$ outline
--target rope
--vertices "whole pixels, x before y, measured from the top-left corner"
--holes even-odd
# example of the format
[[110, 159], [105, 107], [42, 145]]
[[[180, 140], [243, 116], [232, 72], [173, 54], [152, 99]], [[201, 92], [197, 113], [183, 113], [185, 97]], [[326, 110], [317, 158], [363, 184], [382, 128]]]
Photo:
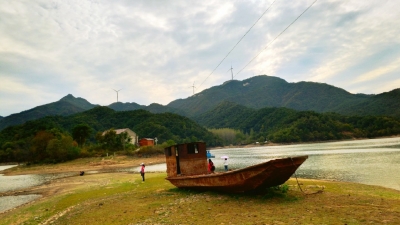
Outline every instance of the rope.
[[[305, 194], [305, 193], [302, 189], [299, 183], [296, 173], [296, 170], [294, 173], [298, 186], [301, 191], [301, 192]], [[290, 157], [291, 161], [292, 161], [292, 165], [295, 167], [296, 167], [293, 161], [292, 157]]]
[[[322, 190], [319, 190], [313, 193], [305, 193], [302, 189], [299, 183], [296, 173], [296, 170], [294, 173], [296, 180], [297, 183], [299, 188], [304, 195], [309, 195], [314, 194], [321, 193], [323, 192], [323, 188]], [[296, 167], [293, 161], [292, 157], [290, 157], [291, 161], [292, 161], [292, 165], [295, 167]]]

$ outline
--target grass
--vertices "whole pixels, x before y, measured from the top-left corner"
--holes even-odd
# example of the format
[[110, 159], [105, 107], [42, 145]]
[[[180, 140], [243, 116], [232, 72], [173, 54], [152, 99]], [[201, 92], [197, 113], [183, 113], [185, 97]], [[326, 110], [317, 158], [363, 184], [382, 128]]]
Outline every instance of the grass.
[[139, 174], [118, 173], [90, 174], [82, 177], [76, 176], [52, 181], [51, 186], [58, 191], [49, 196], [0, 215], [0, 224], [171, 224], [397, 224], [400, 219], [400, 192], [395, 190], [359, 184], [310, 180], [300, 180], [302, 188], [307, 194], [303, 194], [298, 188], [295, 180], [289, 180], [285, 185], [278, 189], [270, 189], [258, 194], [224, 194], [212, 192], [200, 192], [177, 189], [164, 179], [166, 173], [146, 173], [146, 181], [142, 182]]

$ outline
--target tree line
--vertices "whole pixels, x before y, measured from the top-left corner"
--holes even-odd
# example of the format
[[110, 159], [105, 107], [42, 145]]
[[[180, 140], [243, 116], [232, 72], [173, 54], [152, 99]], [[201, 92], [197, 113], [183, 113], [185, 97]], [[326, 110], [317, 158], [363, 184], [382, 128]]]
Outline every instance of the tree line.
[[212, 132], [219, 137], [224, 145], [240, 145], [251, 144], [256, 142], [263, 143], [266, 141], [278, 143], [290, 143], [341, 140], [361, 138], [372, 138], [396, 135], [400, 135], [400, 119], [386, 116], [346, 116], [335, 113], [318, 113], [311, 111], [297, 111], [285, 108], [263, 108], [258, 110], [249, 108], [233, 103], [225, 102], [217, 107], [213, 110], [196, 118], [197, 122], [206, 127]]
[[[162, 152], [163, 147], [179, 143], [199, 141], [205, 141], [210, 146], [244, 145], [259, 142], [292, 143], [381, 137], [400, 134], [400, 119], [384, 116], [345, 116], [334, 113], [318, 113], [311, 111], [297, 111], [285, 108], [263, 108], [258, 110], [231, 103], [225, 102], [212, 110], [196, 118], [197, 123], [185, 117], [170, 113], [164, 113], [154, 114], [144, 110], [140, 110], [117, 112], [107, 107], [97, 107], [87, 111], [69, 116], [49, 116], [41, 119], [29, 121], [21, 125], [8, 127], [0, 132], [0, 162], [58, 162], [86, 156], [98, 156], [116, 152], [123, 152], [123, 154], [135, 154], [137, 146], [130, 144], [130, 139], [126, 133], [116, 134], [114, 129], [127, 128], [131, 129], [140, 137], [152, 138], [156, 137], [162, 145], [158, 147], [158, 152]], [[141, 149], [141, 154], [145, 152]]]
[[[170, 113], [154, 114], [144, 110], [117, 112], [107, 107], [96, 107], [96, 108], [80, 113], [69, 116], [50, 116], [36, 120], [29, 121], [21, 125], [13, 126], [8, 127], [0, 132], [0, 162], [57, 162], [64, 161], [80, 157], [105, 155], [109, 153], [111, 154], [118, 151], [124, 154], [134, 154], [139, 146], [130, 144], [130, 138], [126, 133], [116, 134], [115, 129], [128, 128], [134, 131], [139, 137], [148, 138], [158, 138], [160, 145], [156, 147], [158, 152], [162, 152], [163, 148], [171, 144], [198, 141], [204, 141], [210, 144], [214, 143], [218, 144], [218, 138], [201, 126], [185, 117]], [[146, 153], [141, 149], [140, 154]], [[155, 151], [150, 148], [148, 152]]]

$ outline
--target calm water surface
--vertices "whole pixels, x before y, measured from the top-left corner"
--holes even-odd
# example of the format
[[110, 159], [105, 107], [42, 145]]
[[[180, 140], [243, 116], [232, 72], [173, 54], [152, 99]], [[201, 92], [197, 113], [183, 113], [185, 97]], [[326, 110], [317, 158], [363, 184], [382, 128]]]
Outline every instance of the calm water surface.
[[[29, 175], [3, 176], [1, 173], [0, 175], [0, 193], [4, 192], [13, 191], [19, 190], [36, 186], [43, 184], [51, 180], [62, 177], [71, 176], [71, 174], [67, 173], [61, 174], [51, 174]], [[42, 196], [40, 195], [31, 194], [31, 195], [6, 196], [0, 197], [0, 213], [26, 203], [34, 200]], [[17, 165], [7, 166], [0, 166], [0, 174], [2, 170], [4, 170], [15, 166]]]
[[213, 161], [220, 170], [223, 168], [223, 161], [220, 157], [224, 155], [229, 155], [229, 168], [234, 169], [241, 168], [277, 158], [304, 155], [310, 156], [300, 167], [296, 173], [298, 177], [306, 178], [332, 180], [361, 183], [365, 184], [376, 185], [400, 190], [400, 138], [386, 138], [384, 139], [378, 139], [336, 142], [330, 143], [304, 144], [298, 145], [278, 146], [274, 146], [251, 148], [239, 148], [215, 150], [210, 151], [217, 157]]

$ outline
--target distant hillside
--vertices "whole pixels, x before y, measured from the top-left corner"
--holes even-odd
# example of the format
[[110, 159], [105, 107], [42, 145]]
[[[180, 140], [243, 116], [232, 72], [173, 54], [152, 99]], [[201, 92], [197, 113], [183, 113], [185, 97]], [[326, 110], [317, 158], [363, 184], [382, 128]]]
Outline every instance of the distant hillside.
[[[13, 114], [9, 116], [0, 118], [0, 130], [1, 130], [9, 126], [19, 125], [31, 120], [42, 118], [48, 116], [52, 116], [56, 115], [65, 116], [70, 115], [88, 110], [99, 105], [92, 104], [86, 100], [79, 97], [77, 98], [70, 94], [68, 95], [59, 100], [59, 101], [39, 106], [19, 113]], [[168, 112], [175, 113], [180, 115], [187, 116], [182, 110], [153, 103], [148, 106], [140, 105], [134, 102], [128, 103], [117, 102], [109, 105], [108, 107], [116, 111], [131, 111], [141, 109], [143, 109], [153, 113], [163, 113]]]
[[138, 103], [131, 102], [133, 103], [127, 103], [117, 102], [109, 105], [108, 107], [116, 111], [128, 111], [140, 109], [143, 109], [145, 106], [137, 104]]
[[163, 113], [167, 112], [174, 113], [180, 115], [186, 116], [186, 113], [179, 109], [174, 108], [155, 103], [153, 103], [148, 106], [139, 105], [139, 104], [132, 102], [133, 103], [128, 103], [116, 102], [118, 103], [113, 103], [108, 106], [110, 108], [116, 111], [128, 111], [142, 109], [146, 110], [152, 113]]
[[344, 107], [337, 110], [338, 113], [349, 115], [379, 115], [383, 116], [384, 115], [396, 117], [400, 118], [400, 88], [391, 91], [372, 96], [363, 100], [363, 101], [356, 103], [353, 105], [348, 105]]
[[[257, 76], [241, 81], [234, 80], [205, 90], [186, 99], [179, 99], [171, 102], [167, 106], [172, 107], [186, 111], [190, 115], [195, 117], [214, 108], [220, 103], [224, 101], [233, 102], [245, 106], [257, 109], [265, 107], [285, 107], [297, 110], [310, 110], [318, 112], [335, 112], [346, 111], [342, 109], [350, 109], [350, 106], [362, 103], [372, 98], [372, 95], [352, 94], [342, 89], [327, 84], [308, 82], [289, 83], [280, 78], [262, 75], [263, 76]], [[399, 111], [400, 109], [387, 110], [390, 112], [394, 110]]]
[[229, 102], [223, 102], [213, 109], [195, 118], [198, 123], [208, 128], [218, 129], [227, 128], [233, 129], [248, 136], [247, 140], [255, 140], [264, 141], [267, 139], [273, 142], [303, 142], [333, 140], [339, 140], [357, 138], [367, 138], [387, 136], [400, 134], [400, 120], [392, 117], [380, 116], [345, 116], [334, 113], [318, 113], [311, 111], [298, 111], [282, 107], [278, 108], [269, 108], [253, 109], [249, 108]]
[[17, 125], [25, 123], [27, 121], [33, 120], [41, 118], [48, 116], [57, 115], [67, 116], [76, 113], [85, 111], [92, 108], [96, 106], [90, 103], [82, 98], [76, 98], [70, 94], [59, 100], [59, 101], [43, 105], [18, 113], [5, 117], [0, 121], [0, 130], [1, 130], [9, 126]]
[[200, 124], [208, 128], [238, 128], [243, 121], [251, 115], [257, 111], [257, 110], [240, 105], [231, 102], [223, 101], [213, 109], [194, 118], [194, 120]]
[[[0, 132], [0, 148], [5, 142], [12, 141], [17, 141], [21, 139], [34, 136], [38, 131], [45, 130], [57, 129], [68, 132], [71, 132], [74, 127], [80, 124], [86, 124], [90, 126], [92, 130], [92, 141], [97, 132], [102, 132], [110, 129], [129, 128], [138, 134], [139, 137], [148, 137], [152, 138], [157, 137], [160, 143], [164, 142], [168, 140], [173, 140], [178, 143], [196, 141], [200, 140], [205, 141], [211, 146], [216, 138], [204, 128], [193, 121], [185, 117], [170, 113], [153, 114], [145, 110], [125, 111], [117, 112], [105, 106], [100, 106], [83, 112], [67, 116], [50, 116], [36, 120], [30, 121], [22, 125], [8, 127]], [[18, 139], [14, 138], [18, 135]]]
[[[184, 116], [201, 121], [208, 120], [202, 114], [208, 112], [224, 102], [229, 102], [244, 106], [248, 108], [257, 109], [268, 107], [283, 107], [300, 111], [333, 112], [353, 116], [358, 115], [362, 116], [371, 115], [384, 115], [400, 118], [400, 89], [396, 89], [391, 91], [376, 95], [352, 94], [342, 89], [327, 84], [310, 82], [289, 83], [280, 78], [264, 75], [260, 75], [241, 81], [234, 80], [228, 81], [221, 85], [212, 87], [185, 99], [178, 99], [165, 106], [154, 103], [148, 106], [140, 105], [136, 103], [125, 103], [117, 102], [109, 105], [108, 107], [116, 111], [129, 111], [143, 109], [153, 113], [162, 113], [169, 112]], [[0, 118], [0, 131], [8, 126], [21, 124], [27, 121], [53, 115], [69, 115], [91, 109], [97, 105], [92, 104], [83, 98], [76, 98], [69, 94], [58, 101], [37, 107], [23, 112]], [[225, 116], [223, 121], [230, 120], [235, 120], [236, 115]], [[222, 121], [214, 121], [219, 124]]]

